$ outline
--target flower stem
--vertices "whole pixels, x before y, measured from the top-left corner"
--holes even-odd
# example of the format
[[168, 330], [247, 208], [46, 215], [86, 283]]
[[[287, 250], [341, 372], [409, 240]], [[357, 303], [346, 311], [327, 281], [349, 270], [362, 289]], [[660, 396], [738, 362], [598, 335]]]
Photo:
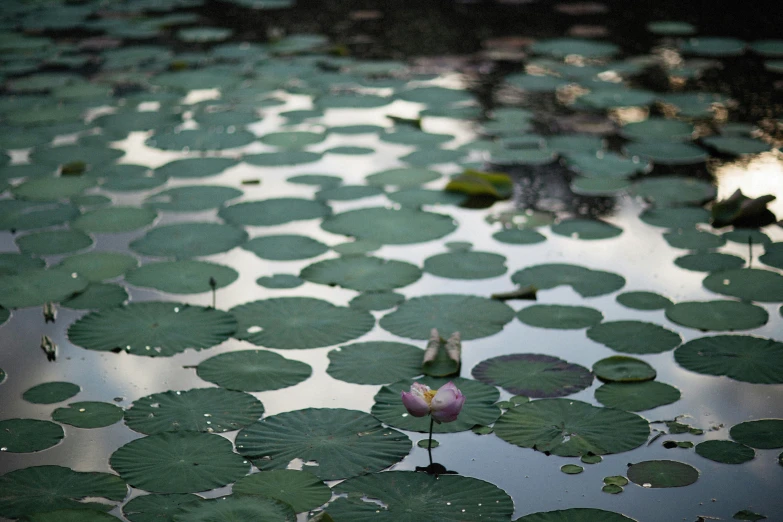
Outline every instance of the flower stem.
[[430, 426], [428, 444], [428, 451], [430, 467], [433, 463], [432, 456], [431, 454], [432, 436], [434, 424], [434, 418], [430, 417], [431, 423], [430, 421]]

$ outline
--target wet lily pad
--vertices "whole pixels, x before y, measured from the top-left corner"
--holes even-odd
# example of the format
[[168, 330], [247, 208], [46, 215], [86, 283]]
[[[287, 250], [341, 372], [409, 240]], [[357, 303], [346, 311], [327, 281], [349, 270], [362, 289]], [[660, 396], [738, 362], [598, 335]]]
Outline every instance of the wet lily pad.
[[87, 248], [93, 244], [93, 239], [88, 235], [83, 232], [76, 230], [52, 230], [54, 231], [33, 232], [16, 238], [15, 242], [22, 253], [41, 256], [63, 254], [78, 251]]
[[93, 251], [72, 256], [63, 259], [59, 266], [66, 271], [77, 273], [81, 277], [91, 282], [98, 282], [114, 278], [123, 274], [132, 268], [137, 267], [138, 261], [132, 256], [117, 252]]
[[215, 263], [193, 260], [181, 260], [149, 263], [128, 272], [125, 278], [128, 283], [136, 286], [154, 288], [161, 291], [178, 294], [190, 294], [206, 292], [228, 286], [238, 278], [239, 274], [232, 268]]
[[327, 251], [328, 247], [324, 244], [312, 238], [305, 236], [290, 234], [275, 235], [255, 237], [242, 245], [243, 249], [251, 251], [259, 257], [265, 259], [276, 261], [287, 261], [305, 259], [315, 257]]
[[316, 409], [310, 408], [283, 413], [268, 417], [240, 431], [236, 438], [236, 449], [262, 470], [285, 469], [294, 458], [313, 463], [305, 468], [324, 481], [351, 477], [382, 470], [401, 460], [411, 450], [411, 441], [407, 436], [395, 430], [386, 428], [374, 417], [364, 412], [344, 409]]
[[621, 321], [604, 322], [587, 330], [587, 336], [592, 340], [602, 344], [618, 352], [636, 354], [645, 354], [660, 353], [674, 349], [681, 344], [681, 335], [656, 324], [639, 321], [625, 320]]
[[134, 251], [144, 255], [162, 257], [172, 257], [180, 259], [210, 255], [227, 251], [247, 241], [247, 233], [242, 229], [231, 225], [216, 223], [198, 223], [190, 222], [165, 225], [151, 229], [141, 238], [130, 243], [130, 248]]
[[622, 383], [641, 382], [652, 380], [656, 377], [656, 372], [654, 368], [644, 361], [630, 357], [624, 356], [613, 356], [597, 361], [593, 366], [593, 372], [597, 378], [604, 382], [618, 382]]
[[[0, 446], [4, 451], [12, 453], [27, 453], [41, 451], [54, 446], [60, 442], [64, 436], [63, 430], [59, 425], [49, 421], [30, 419], [6, 419], [0, 421]], [[2, 506], [2, 497], [0, 497], [0, 506]]]
[[389, 290], [409, 285], [420, 279], [421, 275], [421, 270], [413, 264], [401, 261], [384, 259], [368, 256], [351, 256], [332, 259], [328, 259], [314, 263], [304, 268], [300, 273], [301, 278], [312, 282], [332, 286], [338, 286], [360, 291], [376, 291]]
[[370, 185], [389, 185], [396, 186], [400, 188], [407, 188], [416, 187], [429, 182], [440, 178], [441, 174], [436, 171], [424, 168], [409, 167], [405, 168], [397, 168], [376, 172], [367, 176], [364, 180]]
[[749, 303], [726, 300], [718, 300], [714, 301], [693, 301], [676, 303], [665, 310], [666, 318], [679, 325], [706, 331], [726, 331], [750, 329], [765, 325], [769, 319], [769, 315], [765, 309]]
[[675, 351], [675, 361], [688, 370], [707, 375], [724, 375], [733, 379], [745, 382], [769, 384], [783, 384], [783, 343], [759, 337], [740, 335], [718, 335], [694, 339], [684, 344]]
[[439, 332], [460, 332], [463, 340], [470, 340], [489, 336], [501, 331], [505, 325], [513, 319], [514, 313], [510, 307], [498, 301], [471, 295], [444, 294], [415, 297], [404, 302], [394, 311], [384, 316], [379, 323], [382, 328], [396, 335], [414, 339], [428, 340], [432, 328], [437, 328]]
[[735, 441], [757, 449], [774, 449], [783, 447], [783, 419], [763, 419], [759, 420], [749, 421], [734, 425], [730, 430], [730, 435]]
[[126, 518], [132, 522], [161, 522], [164, 520], [171, 520], [175, 514], [178, 514], [183, 507], [203, 501], [203, 498], [193, 494], [149, 494], [135, 497], [129, 501], [122, 507], [122, 511]]
[[[434, 476], [423, 473], [393, 471], [385, 473], [369, 475], [348, 480], [335, 487], [335, 492], [341, 496], [327, 506], [327, 512], [336, 520], [348, 522], [359, 522], [371, 519], [384, 522], [411, 520], [411, 516], [424, 520], [436, 520], [443, 522], [498, 520], [509, 520], [513, 511], [513, 501], [503, 490], [488, 482], [468, 477], [453, 475]], [[370, 499], [382, 502], [381, 506]]]
[[514, 522], [635, 522], [635, 520], [618, 513], [603, 510], [594, 508], [570, 508], [570, 509], [533, 513], [519, 518]]
[[264, 412], [263, 404], [250, 394], [219, 388], [199, 388], [183, 391], [169, 391], [150, 395], [136, 400], [124, 414], [125, 424], [135, 431], [150, 435], [166, 432], [192, 431], [197, 432], [220, 433], [236, 430], [248, 425], [260, 418]]
[[96, 310], [118, 306], [127, 301], [129, 297], [127, 292], [124, 287], [116, 284], [104, 283], [91, 283], [83, 290], [74, 294], [67, 299], [61, 301], [62, 306], [68, 308], [82, 310]]
[[680, 487], [687, 486], [696, 482], [699, 476], [698, 470], [686, 464], [679, 462], [667, 460], [653, 460], [640, 462], [629, 466], [627, 473], [628, 479], [637, 484], [646, 488], [659, 488]]
[[370, 313], [350, 308], [336, 306], [326, 301], [305, 297], [285, 297], [257, 301], [233, 307], [231, 311], [238, 322], [235, 337], [265, 347], [283, 349], [303, 349], [334, 345], [352, 340], [370, 331], [376, 322]]
[[287, 359], [275, 353], [261, 350], [245, 350], [223, 353], [202, 361], [196, 368], [199, 377], [229, 390], [248, 391], [254, 392], [274, 390], [293, 386], [307, 379], [312, 374], [312, 368], [304, 362]]
[[700, 207], [674, 207], [670, 208], [664, 207], [662, 208], [651, 208], [646, 210], [639, 216], [641, 220], [649, 225], [659, 227], [671, 229], [683, 229], [693, 227], [700, 223], [707, 223], [710, 219], [710, 212]]
[[524, 323], [533, 326], [543, 328], [566, 329], [578, 329], [590, 327], [599, 324], [603, 319], [603, 314], [599, 311], [589, 307], [566, 305], [534, 305], [521, 309], [517, 314], [517, 318]]
[[91, 350], [124, 352], [135, 355], [158, 356], [170, 356], [183, 351], [188, 348], [199, 349], [209, 348], [221, 343], [234, 333], [237, 323], [231, 314], [215, 309], [170, 302], [137, 302], [88, 314], [71, 325], [68, 330], [68, 338], [75, 344]]
[[699, 250], [714, 249], [725, 245], [726, 241], [722, 236], [716, 235], [709, 232], [692, 229], [688, 229], [669, 232], [662, 234], [667, 243], [674, 248], [694, 250]]
[[641, 411], [651, 409], [678, 401], [682, 395], [678, 389], [670, 385], [655, 381], [648, 381], [644, 382], [610, 382], [599, 387], [595, 392], [596, 399], [605, 406], [628, 411]]
[[636, 195], [652, 202], [659, 206], [671, 206], [694, 204], [699, 205], [716, 197], [717, 192], [715, 186], [700, 179], [671, 176], [662, 176], [660, 177], [642, 179], [634, 185], [633, 191]]
[[64, 382], [47, 382], [32, 387], [23, 393], [22, 398], [28, 402], [36, 404], [51, 404], [64, 401], [76, 395], [80, 391], [80, 387], [74, 383]]
[[551, 227], [552, 232], [559, 235], [584, 240], [592, 240], [605, 239], [618, 236], [622, 233], [622, 229], [611, 224], [596, 220], [575, 218], [564, 220]]
[[284, 470], [271, 470], [252, 474], [241, 478], [233, 485], [232, 489], [234, 496], [242, 496], [249, 495], [266, 497], [276, 499], [288, 504], [297, 512], [303, 512], [314, 509], [326, 503], [331, 497], [331, 491], [328, 486], [308, 471]]
[[384, 291], [378, 292], [365, 292], [358, 295], [349, 302], [349, 306], [360, 310], [375, 311], [387, 310], [397, 306], [405, 300], [405, 296], [396, 292]]
[[507, 271], [506, 259], [503, 255], [487, 252], [467, 251], [438, 254], [425, 259], [423, 268], [425, 272], [441, 277], [455, 279], [483, 279], [501, 276]]
[[242, 196], [242, 191], [230, 187], [214, 186], [188, 186], [168, 189], [148, 197], [144, 202], [145, 206], [158, 210], [178, 212], [193, 212], [206, 210], [219, 207], [229, 200]]
[[532, 448], [545, 453], [563, 456], [580, 456], [588, 454], [603, 455], [628, 451], [646, 443], [650, 432], [648, 422], [636, 414], [614, 409], [596, 407], [583, 402], [570, 399], [542, 399], [516, 406], [506, 411], [495, 424], [495, 432], [500, 438], [518, 446]]
[[581, 297], [592, 297], [611, 293], [623, 287], [626, 279], [614, 273], [589, 269], [582, 266], [558, 263], [532, 266], [525, 268], [514, 273], [511, 278], [513, 282], [522, 287], [531, 285], [539, 289], [548, 289], [563, 285], [571, 286]]
[[[466, 398], [464, 405], [456, 421], [434, 425], [433, 433], [453, 433], [470, 430], [477, 425], [487, 426], [496, 421], [501, 412], [496, 403], [499, 397], [499, 392], [495, 387], [476, 381], [459, 377], [447, 378], [424, 377], [416, 380], [436, 390], [450, 381], [456, 385]], [[382, 387], [375, 396], [375, 403], [370, 412], [384, 423], [403, 430], [424, 433], [428, 433], [430, 425], [430, 417], [414, 417], [408, 413], [400, 398], [402, 391], [409, 391], [413, 380], [405, 379]]]
[[742, 299], [748, 301], [771, 302], [783, 302], [783, 276], [775, 272], [766, 270], [749, 268], [739, 268], [714, 272], [703, 280], [704, 287], [716, 293]]
[[755, 451], [750, 447], [733, 441], [725, 440], [710, 440], [699, 443], [695, 447], [695, 452], [701, 456], [710, 460], [717, 462], [729, 464], [740, 464], [752, 460], [755, 456]]
[[160, 493], [189, 493], [209, 490], [224, 486], [235, 481], [249, 472], [251, 464], [233, 451], [233, 446], [230, 441], [218, 435], [194, 432], [166, 432], [145, 437], [131, 441], [118, 449], [110, 456], [109, 463], [129, 485], [151, 492]]
[[745, 260], [737, 256], [729, 254], [714, 252], [699, 252], [677, 257], [674, 261], [677, 266], [687, 270], [705, 272], [715, 272], [740, 268], [745, 264]]
[[86, 288], [88, 281], [69, 271], [61, 269], [45, 269], [41, 270], [31, 270], [15, 275], [0, 276], [0, 305], [6, 308], [21, 308], [41, 305], [47, 302], [58, 302]]
[[673, 304], [671, 300], [654, 292], [639, 291], [620, 293], [616, 298], [617, 302], [626, 307], [638, 310], [655, 310], [664, 309]]
[[71, 403], [66, 407], [57, 408], [52, 414], [53, 420], [62, 423], [85, 429], [99, 428], [111, 425], [122, 419], [124, 410], [116, 405], [104, 402], [99, 402], [89, 401], [87, 402], [77, 402]]
[[273, 289], [286, 289], [295, 288], [301, 286], [306, 281], [292, 274], [275, 274], [271, 276], [263, 276], [256, 279], [256, 284], [263, 287]]
[[331, 208], [323, 202], [297, 198], [279, 198], [260, 201], [250, 201], [238, 203], [221, 209], [218, 214], [222, 218], [231, 223], [239, 225], [266, 226], [278, 225], [294, 221], [322, 218], [331, 214]]
[[424, 353], [420, 348], [408, 344], [384, 341], [374, 341], [368, 342], [356, 343], [338, 348], [329, 352], [328, 356], [330, 361], [327, 373], [336, 379], [357, 384], [385, 384], [408, 378], [412, 378], [422, 373], [422, 361]]
[[331, 216], [323, 220], [321, 227], [328, 232], [376, 241], [383, 244], [403, 244], [418, 243], [440, 238], [450, 233], [456, 229], [456, 224], [450, 216], [411, 209], [402, 209], [398, 210], [376, 207], [353, 210]]
[[590, 386], [593, 380], [593, 375], [589, 370], [579, 365], [567, 362], [556, 357], [540, 354], [509, 354], [495, 357], [482, 361], [473, 368], [471, 372], [474, 378], [482, 382], [501, 387], [510, 393], [517, 395], [524, 395], [531, 398], [554, 397], [560, 397], [573, 394]]

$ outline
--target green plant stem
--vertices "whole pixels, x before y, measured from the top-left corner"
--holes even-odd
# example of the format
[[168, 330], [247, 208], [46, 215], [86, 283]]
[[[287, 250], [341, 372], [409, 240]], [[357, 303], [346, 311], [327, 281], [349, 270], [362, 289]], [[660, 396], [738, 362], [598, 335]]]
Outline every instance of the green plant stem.
[[433, 463], [431, 452], [432, 436], [434, 424], [434, 418], [430, 417], [431, 423], [430, 421], [430, 426], [428, 443], [428, 447], [429, 463], [431, 467]]

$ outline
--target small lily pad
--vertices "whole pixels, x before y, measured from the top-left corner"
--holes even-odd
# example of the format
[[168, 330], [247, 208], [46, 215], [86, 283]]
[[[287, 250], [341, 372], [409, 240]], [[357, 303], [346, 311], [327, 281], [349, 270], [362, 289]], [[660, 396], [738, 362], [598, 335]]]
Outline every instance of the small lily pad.
[[599, 324], [603, 319], [603, 314], [599, 311], [589, 307], [566, 305], [546, 305], [540, 304], [531, 306], [521, 309], [517, 314], [517, 318], [524, 323], [533, 326], [543, 328], [566, 329], [579, 329], [586, 328]]
[[189, 222], [165, 225], [154, 228], [148, 231], [145, 236], [130, 243], [130, 249], [143, 255], [184, 259], [193, 257], [210, 255], [227, 251], [247, 241], [247, 234], [243, 229], [231, 225], [216, 223], [199, 223]]
[[64, 436], [63, 430], [59, 425], [49, 421], [30, 419], [8, 419], [0, 421], [0, 446], [4, 451], [12, 453], [27, 453], [45, 450], [59, 443]]
[[676, 258], [674, 262], [679, 267], [687, 270], [703, 272], [715, 272], [740, 268], [745, 265], [745, 260], [737, 256], [729, 254], [714, 252], [698, 252]]
[[699, 207], [689, 207], [664, 207], [660, 208], [656, 207], [645, 210], [639, 217], [644, 222], [652, 226], [671, 229], [682, 229], [694, 227], [698, 224], [703, 223], [708, 223], [710, 219], [710, 212], [703, 208]]
[[80, 310], [98, 310], [118, 306], [122, 304], [128, 300], [129, 296], [124, 287], [116, 284], [108, 283], [91, 283], [83, 290], [74, 294], [67, 299], [60, 301], [63, 307]]
[[319, 261], [304, 268], [300, 274], [301, 278], [312, 282], [332, 286], [338, 286], [360, 291], [376, 291], [389, 290], [409, 285], [420, 279], [421, 275], [421, 270], [413, 264], [401, 261], [384, 259], [368, 256], [351, 256]]
[[385, 244], [403, 244], [418, 243], [440, 238], [450, 233], [456, 229], [456, 224], [450, 216], [411, 209], [402, 209], [398, 210], [375, 207], [348, 211], [325, 218], [321, 225], [324, 230], [332, 233], [353, 236], [359, 239], [369, 239]]
[[759, 514], [747, 509], [743, 509], [735, 513], [732, 517], [733, 519], [738, 520], [753, 521], [757, 521], [767, 519], [767, 517], [763, 515]]
[[510, 228], [506, 228], [497, 232], [492, 235], [494, 239], [502, 243], [517, 245], [524, 245], [540, 243], [546, 241], [546, 236], [539, 233], [534, 230]]
[[671, 350], [680, 345], [682, 340], [679, 334], [656, 324], [639, 321], [626, 320], [620, 321], [604, 322], [587, 330], [587, 336], [592, 340], [602, 344], [618, 352], [634, 354], [645, 354], [660, 353]]
[[35, 232], [17, 237], [15, 241], [21, 252], [27, 254], [43, 256], [69, 253], [85, 249], [89, 247], [93, 244], [93, 239], [88, 235], [83, 232], [76, 230], [55, 230], [51, 231]]
[[687, 486], [696, 482], [699, 476], [698, 470], [686, 464], [679, 462], [667, 460], [653, 460], [640, 462], [629, 466], [627, 473], [628, 479], [640, 486], [647, 488], [661, 488], [680, 487]]
[[136, 258], [127, 254], [116, 252], [93, 251], [72, 256], [63, 259], [59, 266], [68, 271], [76, 273], [91, 282], [99, 282], [117, 277], [125, 273], [139, 264]]
[[32, 387], [23, 393], [22, 398], [28, 402], [35, 404], [51, 404], [64, 401], [78, 394], [81, 389], [78, 385], [67, 382], [47, 382]]
[[239, 275], [235, 270], [229, 267], [210, 262], [191, 260], [183, 260], [179, 261], [166, 261], [146, 264], [129, 272], [125, 278], [128, 283], [136, 286], [154, 288], [161, 291], [177, 294], [191, 294], [207, 292], [211, 290], [226, 287], [235, 281]]
[[578, 474], [583, 472], [584, 468], [581, 466], [573, 464], [568, 464], [561, 466], [560, 471], [566, 474]]
[[752, 383], [773, 384], [783, 384], [783, 343], [764, 338], [744, 335], [718, 335], [694, 339], [685, 343], [675, 351], [675, 359], [677, 363], [688, 370], [707, 375], [724, 375], [735, 380]]
[[692, 124], [679, 120], [653, 117], [642, 121], [629, 123], [620, 128], [620, 134], [627, 139], [643, 142], [681, 142], [690, 141], [693, 137], [695, 129]]
[[763, 419], [759, 420], [749, 421], [734, 425], [730, 430], [730, 435], [735, 441], [757, 449], [774, 449], [783, 447], [783, 419]]
[[783, 302], [783, 277], [778, 273], [768, 270], [748, 268], [740, 268], [713, 272], [703, 280], [704, 288], [720, 294], [739, 298], [746, 301], [773, 302]]
[[749, 303], [726, 300], [718, 300], [714, 301], [691, 301], [677, 303], [667, 308], [665, 312], [667, 319], [680, 325], [705, 331], [726, 331], [752, 329], [766, 324], [769, 319], [769, 315], [765, 309]]
[[500, 276], [507, 271], [505, 256], [488, 252], [466, 251], [464, 252], [450, 252], [435, 255], [425, 259], [423, 268], [425, 272], [441, 277], [455, 279], [485, 279]]
[[718, 248], [725, 245], [726, 241], [722, 236], [716, 235], [709, 232], [692, 229], [687, 229], [668, 232], [662, 235], [667, 243], [674, 248], [693, 250], [705, 250]]
[[743, 444], [727, 440], [710, 440], [699, 443], [695, 447], [695, 452], [701, 456], [710, 460], [717, 462], [729, 464], [740, 464], [752, 460], [755, 456], [755, 451], [750, 447]]
[[221, 206], [229, 200], [242, 196], [243, 191], [229, 187], [204, 185], [206, 186], [187, 186], [170, 188], [148, 197], [144, 201], [145, 206], [156, 210], [176, 212], [194, 212], [207, 210]]
[[593, 374], [589, 370], [579, 365], [570, 363], [556, 357], [539, 354], [511, 354], [496, 357], [482, 361], [472, 369], [472, 376], [483, 383], [499, 386], [510, 393], [534, 398], [549, 397], [559, 397], [572, 394], [591, 386], [593, 379]]
[[619, 382], [623, 383], [648, 381], [654, 379], [657, 373], [654, 368], [644, 361], [630, 357], [624, 356], [613, 356], [597, 361], [593, 366], [593, 372], [598, 379], [605, 382]]
[[106, 427], [115, 423], [122, 419], [123, 415], [123, 409], [111, 403], [88, 401], [90, 402], [77, 402], [71, 403], [66, 407], [57, 408], [52, 414], [53, 420], [62, 423], [85, 429]]
[[133, 231], [151, 224], [156, 219], [157, 214], [154, 210], [145, 208], [113, 206], [90, 211], [73, 220], [70, 225], [75, 229], [95, 233], [116, 233]]
[[261, 258], [276, 261], [286, 261], [304, 259], [315, 257], [327, 251], [328, 247], [319, 241], [309, 237], [305, 236], [290, 234], [283, 235], [273, 235], [256, 237], [245, 243], [242, 248], [252, 252]]
[[689, 165], [702, 163], [710, 156], [705, 150], [693, 145], [678, 142], [668, 141], [646, 141], [642, 142], [629, 143], [625, 147], [625, 152], [629, 157], [637, 156], [644, 159], [652, 161], [657, 164], [666, 165]]
[[525, 268], [514, 273], [511, 278], [513, 282], [522, 287], [531, 285], [539, 289], [548, 289], [563, 285], [571, 286], [581, 297], [592, 297], [610, 293], [622, 288], [626, 279], [614, 273], [589, 269], [581, 266], [557, 263], [532, 266]]
[[705, 181], [694, 178], [671, 176], [660, 176], [662, 177], [647, 178], [637, 182], [634, 186], [633, 191], [636, 195], [652, 202], [659, 206], [673, 206], [694, 204], [698, 205], [714, 199], [717, 193], [715, 186]]
[[273, 289], [287, 289], [299, 287], [304, 284], [305, 280], [293, 274], [275, 274], [271, 276], [263, 276], [256, 279], [256, 284], [263, 287]]
[[282, 167], [310, 163], [315, 162], [321, 159], [321, 154], [307, 151], [295, 150], [290, 150], [286, 151], [263, 153], [244, 156], [243, 160], [246, 162], [256, 166], [267, 167]]
[[436, 171], [424, 168], [410, 167], [397, 168], [376, 172], [367, 176], [364, 180], [370, 185], [389, 185], [401, 188], [409, 188], [416, 187], [440, 178], [441, 174]]
[[232, 390], [258, 392], [286, 388], [297, 384], [308, 378], [312, 372], [312, 368], [304, 362], [287, 359], [275, 353], [261, 350], [244, 350], [219, 354], [203, 361], [197, 366], [196, 370], [199, 377], [227, 389]]
[[679, 390], [670, 385], [655, 381], [648, 381], [644, 382], [610, 382], [599, 387], [595, 392], [596, 399], [605, 406], [628, 411], [641, 411], [655, 408], [678, 401], [681, 395]]
[[429, 448], [433, 449], [438, 447], [440, 444], [437, 440], [433, 439], [422, 439], [417, 442], [417, 446], [421, 448], [427, 449]]
[[395, 342], [377, 341], [350, 344], [328, 352], [330, 362], [326, 372], [335, 379], [358, 384], [386, 384], [408, 378], [412, 378], [422, 373], [422, 361], [424, 353], [421, 349], [411, 345]]
[[616, 298], [617, 302], [626, 307], [638, 310], [657, 310], [664, 309], [673, 304], [671, 300], [654, 292], [639, 291], [620, 293]]
[[355, 297], [349, 302], [349, 306], [360, 310], [375, 311], [381, 311], [395, 308], [405, 300], [405, 295], [396, 292], [384, 291], [378, 292], [364, 292]]

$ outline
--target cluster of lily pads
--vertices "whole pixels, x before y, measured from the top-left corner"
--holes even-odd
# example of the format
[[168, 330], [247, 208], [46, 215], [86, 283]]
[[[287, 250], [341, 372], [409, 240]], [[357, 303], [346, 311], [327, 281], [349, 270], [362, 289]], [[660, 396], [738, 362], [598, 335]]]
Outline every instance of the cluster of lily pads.
[[[106, 512], [118, 506], [127, 520], [295, 520], [298, 512], [322, 520], [511, 520], [515, 503], [500, 487], [472, 477], [387, 470], [413, 451], [408, 432], [427, 433], [429, 420], [408, 415], [399, 395], [416, 381], [435, 388], [452, 379], [467, 399], [457, 421], [434, 426], [434, 433], [492, 434], [513, 445], [594, 465], [606, 455], [630, 451], [656, 440], [650, 421], [637, 413], [677, 402], [682, 394], [639, 357], [670, 352], [684, 370], [756, 384], [783, 384], [783, 342], [746, 334], [703, 334], [684, 343], [680, 332], [646, 320], [606, 320], [602, 311], [583, 304], [542, 303], [513, 308], [506, 302], [566, 286], [584, 300], [614, 294], [627, 285], [620, 274], [568, 262], [529, 264], [506, 276], [511, 255], [472, 249], [472, 245], [453, 241], [419, 263], [382, 256], [385, 247], [433, 244], [465, 228], [456, 216], [483, 212], [504, 252], [547, 247], [546, 241], [607, 241], [624, 233], [619, 225], [585, 215], [526, 210], [468, 210], [482, 196], [505, 200], [521, 188], [520, 178], [558, 169], [566, 173], [572, 194], [593, 199], [628, 194], [643, 202], [642, 223], [662, 229], [666, 245], [688, 252], [674, 261], [683, 270], [705, 272], [703, 287], [716, 299], [678, 302], [654, 292], [634, 290], [616, 294], [619, 305], [637, 311], [662, 311], [673, 325], [703, 332], [750, 330], [774, 321], [763, 304], [783, 302], [782, 244], [755, 227], [716, 233], [705, 205], [718, 195], [712, 182], [673, 174], [673, 167], [703, 164], [707, 159], [779, 154], [770, 136], [750, 124], [726, 124], [719, 118], [731, 102], [725, 94], [692, 91], [658, 92], [630, 86], [646, 68], [663, 63], [658, 55], [624, 58], [615, 44], [590, 40], [551, 38], [533, 43], [525, 71], [505, 76], [497, 96], [515, 103], [487, 112], [468, 89], [444, 86], [437, 75], [417, 72], [402, 61], [371, 61], [329, 54], [332, 44], [321, 35], [294, 34], [267, 44], [230, 41], [232, 29], [197, 24], [199, 0], [45, 5], [20, 1], [3, 13], [0, 161], [0, 226], [9, 241], [0, 257], [0, 324], [13, 320], [13, 309], [57, 306], [86, 312], [67, 327], [68, 342], [81, 349], [135, 356], [171, 357], [188, 350], [208, 350], [233, 339], [258, 347], [208, 355], [192, 368], [204, 387], [148, 394], [126, 408], [100, 401], [75, 401], [55, 408], [50, 419], [0, 419], [0, 452], [25, 453], [51, 449], [65, 437], [62, 425], [94, 430], [121, 422], [141, 435], [107, 456], [114, 473], [83, 472], [52, 465], [16, 469], [0, 476], [0, 516], [28, 520], [117, 520]], [[552, 355], [512, 349], [470, 367], [468, 377], [446, 377], [460, 371], [458, 360], [423, 364], [422, 346], [433, 328], [471, 341], [496, 336], [514, 321], [531, 328], [585, 331], [585, 338], [621, 354], [598, 359], [589, 368]], [[314, 375], [312, 365], [276, 352], [330, 347], [326, 372], [334, 380], [378, 388], [370, 412], [338, 408], [308, 408], [265, 416], [261, 393], [295, 386]], [[756, 458], [756, 450], [783, 448], [783, 418], [736, 423], [726, 439], [696, 443], [694, 453], [713, 461], [736, 465]], [[645, 460], [631, 464], [625, 475], [604, 478], [603, 492], [619, 494], [629, 481], [646, 488], [682, 487], [698, 480], [697, 468], [674, 460]], [[221, 310], [219, 293], [240, 282], [237, 269], [209, 258], [227, 259], [240, 248], [264, 263], [307, 262], [298, 272], [263, 275], [249, 294], [262, 297]], [[745, 41], [690, 37], [693, 28], [667, 22], [649, 27], [683, 55], [726, 56], [746, 52]], [[543, 103], [600, 120], [610, 131], [542, 135]], [[505, 278], [509, 294], [412, 293], [404, 289], [427, 277], [447, 283]], [[629, 521], [627, 516], [598, 509], [576, 508], [524, 515], [517, 521]], [[74, 398], [83, 387], [63, 380], [33, 385], [21, 398], [31, 404], [57, 404]], [[356, 293], [347, 306], [286, 292], [306, 284]], [[742, 257], [717, 251], [728, 243], [763, 245], [762, 268], [751, 268]], [[367, 173], [307, 173], [299, 165], [326, 169], [335, 162], [376, 161], [386, 168], [359, 168]], [[670, 78], [694, 78], [715, 63], [687, 59], [665, 69]], [[428, 120], [472, 125], [471, 139], [426, 130]], [[66, 28], [97, 32], [101, 36], [64, 46], [55, 33]], [[783, 55], [780, 41], [759, 41], [746, 48], [767, 58]], [[318, 238], [272, 228], [299, 222], [319, 225]], [[202, 48], [178, 54], [156, 40], [165, 35]], [[376, 117], [394, 105], [417, 108], [415, 119]], [[282, 183], [284, 169], [289, 196], [259, 198], [268, 182]], [[293, 2], [236, 0], [241, 8], [286, 8]], [[599, 378], [594, 404], [565, 397], [592, 387]], [[213, 306], [193, 305], [187, 295], [213, 293]], [[130, 300], [138, 289], [154, 289], [162, 300]], [[650, 115], [639, 121], [624, 121], [621, 112], [630, 107]], [[220, 95], [189, 104], [189, 91], [215, 91]], [[701, 431], [670, 420], [667, 435]], [[371, 340], [377, 324], [394, 341]], [[231, 485], [230, 495], [195, 495]], [[307, 108], [288, 108], [293, 98], [307, 98]], [[566, 463], [561, 471], [577, 475], [584, 467]], [[53, 36], [29, 36], [21, 28], [52, 32]], [[144, 151], [168, 160], [150, 164]], [[348, 112], [352, 124], [331, 124]]]

